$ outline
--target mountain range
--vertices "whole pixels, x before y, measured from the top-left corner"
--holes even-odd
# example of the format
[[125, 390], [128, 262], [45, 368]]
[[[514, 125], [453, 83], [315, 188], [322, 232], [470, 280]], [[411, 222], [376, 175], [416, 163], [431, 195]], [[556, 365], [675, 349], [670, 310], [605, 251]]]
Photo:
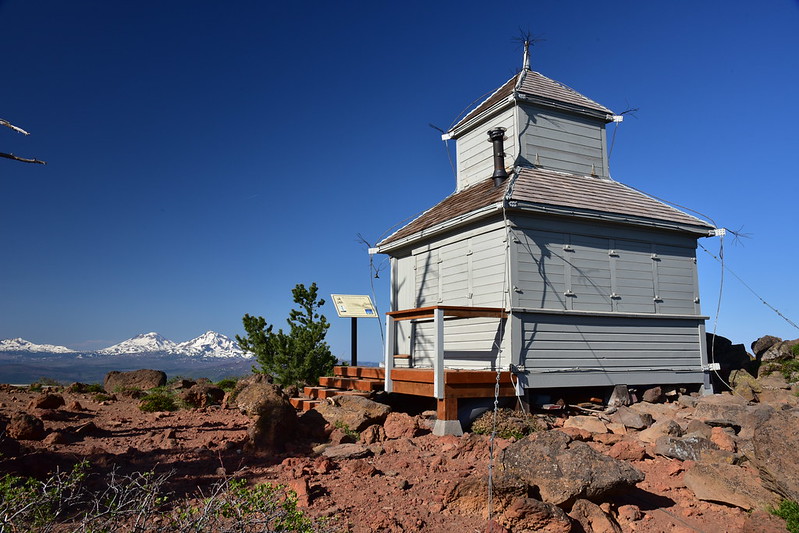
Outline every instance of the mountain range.
[[124, 371], [149, 368], [165, 371], [169, 377], [201, 378], [205, 377], [215, 380], [225, 377], [242, 376], [252, 371], [255, 358], [241, 349], [235, 341], [224, 335], [209, 331], [195, 338], [184, 342], [176, 343], [154, 332], [139, 335], [109, 347], [92, 351], [80, 351], [61, 346], [46, 344], [36, 344], [21, 338], [0, 340], [0, 383], [26, 384], [46, 378], [66, 384], [78, 381], [86, 383], [102, 383], [106, 373], [113, 370]]
[[37, 356], [56, 355], [71, 355], [82, 358], [87, 357], [133, 355], [141, 355], [169, 357], [214, 358], [252, 358], [251, 354], [244, 352], [235, 341], [224, 335], [209, 331], [193, 339], [180, 343], [176, 343], [154, 332], [139, 335], [109, 347], [94, 351], [76, 351], [66, 347], [47, 344], [36, 344], [21, 338], [0, 340], [0, 353], [19, 355], [33, 355]]

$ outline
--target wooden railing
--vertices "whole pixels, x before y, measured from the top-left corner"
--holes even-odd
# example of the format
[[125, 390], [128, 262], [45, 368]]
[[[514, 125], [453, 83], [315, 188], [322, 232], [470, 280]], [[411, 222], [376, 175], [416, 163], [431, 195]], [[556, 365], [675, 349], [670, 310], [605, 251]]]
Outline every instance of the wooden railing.
[[386, 314], [386, 328], [387, 334], [385, 352], [385, 392], [392, 392], [393, 386], [391, 375], [394, 365], [394, 354], [396, 337], [395, 322], [404, 320], [427, 319], [432, 318], [434, 326], [433, 361], [434, 385], [434, 396], [439, 400], [444, 399], [444, 318], [472, 318], [483, 317], [503, 319], [507, 317], [507, 311], [501, 308], [454, 306], [432, 306], [391, 312]]

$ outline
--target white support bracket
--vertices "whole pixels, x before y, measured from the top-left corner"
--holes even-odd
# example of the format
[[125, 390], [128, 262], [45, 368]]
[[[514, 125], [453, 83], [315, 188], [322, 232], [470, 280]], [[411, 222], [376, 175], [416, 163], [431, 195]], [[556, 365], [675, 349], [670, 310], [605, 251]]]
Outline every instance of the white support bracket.
[[724, 237], [726, 234], [727, 230], [724, 228], [716, 228], [708, 231], [709, 235], [709, 236]]

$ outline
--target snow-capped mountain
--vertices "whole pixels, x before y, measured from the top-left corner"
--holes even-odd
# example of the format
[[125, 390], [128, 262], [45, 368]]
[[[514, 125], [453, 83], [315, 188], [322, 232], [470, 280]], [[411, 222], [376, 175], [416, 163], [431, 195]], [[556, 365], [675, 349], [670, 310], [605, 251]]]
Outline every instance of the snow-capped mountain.
[[220, 358], [251, 357], [251, 355], [244, 352], [235, 341], [224, 335], [211, 331], [207, 332], [193, 339], [180, 343], [176, 343], [154, 332], [142, 334], [97, 352], [100, 355], [143, 354], [153, 354], [170, 355], [186, 357], [204, 357]]
[[209, 357], [250, 357], [238, 345], [235, 341], [224, 335], [212, 331], [208, 331], [194, 339], [177, 344], [176, 348], [179, 352], [194, 356]]
[[155, 332], [141, 334], [112, 346], [96, 351], [84, 351], [80, 352], [61, 346], [35, 344], [21, 338], [0, 340], [0, 353], [12, 353], [20, 355], [30, 354], [43, 356], [64, 354], [80, 358], [86, 357], [123, 356], [139, 356], [209, 358], [223, 359], [228, 358], [251, 358], [252, 354], [244, 352], [235, 341], [224, 335], [211, 331], [207, 332], [193, 339], [180, 343], [176, 343]]
[[36, 344], [21, 338], [16, 338], [12, 339], [0, 339], [0, 352], [21, 352], [44, 353], [56, 353], [60, 354], [75, 353], [75, 351], [63, 346], [59, 346], [47, 344]]
[[154, 332], [141, 334], [117, 344], [97, 351], [98, 354], [105, 355], [112, 355], [161, 352], [172, 354], [176, 353], [177, 344], [172, 341], [165, 338], [159, 334]]

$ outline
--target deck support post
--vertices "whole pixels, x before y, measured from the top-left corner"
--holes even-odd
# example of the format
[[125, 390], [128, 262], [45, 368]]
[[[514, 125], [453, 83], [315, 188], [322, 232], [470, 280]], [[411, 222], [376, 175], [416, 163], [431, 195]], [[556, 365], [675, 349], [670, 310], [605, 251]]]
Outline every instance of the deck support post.
[[457, 398], [446, 398], [437, 400], [437, 417], [433, 429], [433, 434], [437, 436], [452, 435], [460, 436], [463, 435], [462, 427], [458, 418], [458, 402]]
[[436, 308], [433, 312], [434, 324], [434, 357], [433, 361], [434, 375], [434, 395], [437, 400], [444, 400], [444, 313], [443, 309]]
[[391, 375], [394, 365], [395, 335], [395, 324], [394, 319], [390, 316], [386, 314], [386, 342], [384, 360], [384, 367], [385, 371], [384, 382], [384, 391], [388, 393], [393, 392], [393, 383]]

